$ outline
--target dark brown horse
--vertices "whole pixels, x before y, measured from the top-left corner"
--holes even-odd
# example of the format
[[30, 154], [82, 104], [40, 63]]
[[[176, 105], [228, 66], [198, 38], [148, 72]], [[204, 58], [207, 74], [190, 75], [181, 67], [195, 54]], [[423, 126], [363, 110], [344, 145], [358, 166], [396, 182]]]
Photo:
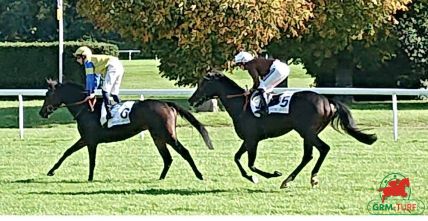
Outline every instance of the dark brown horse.
[[[349, 110], [345, 105], [335, 100], [329, 99], [322, 95], [309, 91], [304, 91], [295, 93], [290, 102], [290, 107], [289, 114], [273, 114], [260, 118], [255, 118], [247, 104], [247, 96], [243, 95], [245, 90], [240, 87], [234, 82], [220, 73], [210, 73], [200, 81], [197, 89], [188, 101], [192, 106], [201, 104], [205, 100], [218, 97], [233, 121], [234, 127], [237, 134], [243, 141], [241, 146], [235, 155], [235, 161], [243, 177], [255, 183], [257, 182], [256, 177], [250, 176], [243, 168], [240, 162], [241, 156], [248, 151], [248, 166], [250, 170], [266, 178], [277, 177], [283, 175], [277, 171], [271, 173], [265, 172], [259, 169], [254, 165], [256, 157], [258, 143], [262, 140], [283, 135], [293, 130], [297, 131], [304, 140], [304, 153], [302, 161], [297, 167], [282, 183], [281, 188], [287, 187], [289, 182], [293, 181], [298, 174], [313, 157], [312, 153], [314, 145], [319, 150], [320, 156], [312, 170], [311, 183], [313, 187], [318, 184], [317, 174], [322, 164], [330, 149], [329, 145], [320, 139], [318, 135], [330, 122], [337, 131], [338, 124], [347, 133], [359, 141], [366, 144], [373, 144], [378, 138], [373, 134], [366, 134], [360, 131], [356, 126]], [[241, 95], [243, 96], [229, 96], [231, 95]]]
[[164, 162], [164, 166], [159, 179], [164, 179], [172, 162], [172, 157], [166, 145], [167, 143], [184, 158], [190, 165], [197, 178], [203, 179], [202, 173], [198, 170], [189, 152], [180, 142], [177, 138], [176, 129], [177, 112], [194, 126], [202, 136], [207, 146], [211, 149], [213, 149], [208, 133], [203, 125], [188, 111], [171, 102], [164, 102], [157, 100], [152, 100], [136, 101], [130, 113], [130, 124], [115, 126], [108, 129], [101, 126], [99, 121], [102, 100], [99, 100], [96, 104], [94, 112], [89, 111], [89, 107], [87, 103], [78, 104], [86, 97], [83, 87], [79, 85], [71, 83], [60, 84], [54, 81], [48, 81], [49, 87], [42, 107], [39, 113], [45, 119], [58, 108], [64, 104], [77, 122], [78, 130], [81, 137], [75, 144], [70, 147], [48, 173], [49, 176], [53, 176], [55, 172], [66, 158], [75, 152], [86, 146], [88, 147], [89, 159], [89, 181], [93, 180], [96, 157], [96, 152], [98, 144], [118, 141], [129, 138], [145, 130], [149, 130], [155, 144]]

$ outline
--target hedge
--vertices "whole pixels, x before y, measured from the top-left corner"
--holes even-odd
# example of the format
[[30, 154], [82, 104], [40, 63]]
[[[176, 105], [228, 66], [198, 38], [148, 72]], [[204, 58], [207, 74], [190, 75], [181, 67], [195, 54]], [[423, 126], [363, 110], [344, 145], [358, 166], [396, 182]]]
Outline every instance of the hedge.
[[[0, 88], [5, 89], [41, 89], [46, 88], [46, 79], [58, 79], [59, 68], [58, 47], [58, 42], [35, 42], [31, 43], [21, 42], [0, 42]], [[118, 56], [118, 47], [112, 44], [95, 42], [64, 42], [63, 67], [63, 81], [71, 81], [83, 84], [84, 76], [83, 67], [77, 63], [72, 55], [78, 47], [85, 45], [91, 48], [95, 54], [106, 54]]]

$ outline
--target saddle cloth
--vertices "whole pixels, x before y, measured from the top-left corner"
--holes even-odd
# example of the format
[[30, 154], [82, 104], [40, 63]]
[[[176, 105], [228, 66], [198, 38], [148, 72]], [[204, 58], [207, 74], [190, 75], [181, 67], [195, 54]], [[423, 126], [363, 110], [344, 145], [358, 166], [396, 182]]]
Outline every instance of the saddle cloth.
[[[278, 94], [269, 93], [267, 94], [268, 100], [268, 106], [269, 114], [273, 113], [288, 114], [289, 112], [289, 105], [291, 98], [294, 93], [293, 91], [285, 91], [285, 92]], [[260, 117], [260, 104], [261, 94], [260, 94], [256, 91], [251, 95], [250, 102], [250, 106], [253, 113], [255, 117]]]
[[114, 105], [111, 110], [112, 118], [108, 120], [108, 123], [106, 117], [107, 113], [104, 104], [102, 104], [101, 114], [100, 121], [101, 125], [103, 125], [107, 122], [107, 127], [110, 128], [117, 125], [129, 124], [130, 122], [129, 115], [132, 109], [133, 104], [134, 106], [134, 101], [126, 101], [126, 102]]

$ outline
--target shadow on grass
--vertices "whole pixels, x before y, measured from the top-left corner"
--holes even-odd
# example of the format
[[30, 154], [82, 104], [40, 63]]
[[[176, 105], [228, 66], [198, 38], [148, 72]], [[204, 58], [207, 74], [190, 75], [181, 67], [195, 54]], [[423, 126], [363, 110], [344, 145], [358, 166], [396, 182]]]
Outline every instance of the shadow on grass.
[[133, 194], [154, 195], [182, 195], [187, 196], [191, 195], [212, 194], [227, 192], [231, 191], [229, 190], [216, 189], [210, 190], [202, 190], [180, 189], [155, 189], [151, 188], [153, 189], [139, 190], [106, 190], [92, 191], [70, 192], [54, 192], [48, 191], [34, 192], [30, 192], [27, 194], [46, 195], [95, 195], [102, 194], [123, 195]]
[[[193, 195], [209, 194], [224, 193], [242, 193], [255, 194], [262, 193], [264, 194], [269, 193], [273, 193], [275, 194], [283, 192], [289, 192], [293, 190], [289, 189], [287, 190], [277, 189], [273, 190], [255, 189], [244, 188], [222, 189], [203, 190], [187, 189], [160, 189], [150, 188], [152, 189], [139, 190], [141, 189], [121, 190], [107, 190], [89, 191], [67, 192], [44, 191], [36, 192], [29, 192], [26, 194], [37, 195], [96, 195], [100, 194], [123, 195], [133, 194], [154, 195], [186, 195], [184, 196]], [[9, 181], [2, 183], [29, 184], [78, 184], [101, 183], [110, 183], [117, 182], [123, 183], [123, 180], [114, 181], [110, 180], [88, 182], [83, 180], [51, 180], [53, 181], [46, 180], [26, 179], [21, 180]], [[144, 183], [153, 183], [153, 181], [141, 181], [139, 180], [131, 183], [146, 184]], [[128, 183], [128, 181], [124, 181]]]
[[23, 180], [18, 180], [6, 182], [7, 183], [21, 183], [26, 184], [24, 183], [33, 184], [40, 184], [57, 183], [59, 184], [64, 183], [64, 184], [71, 183], [88, 183], [88, 181], [82, 180], [51, 180], [53, 181], [45, 180], [27, 179], [21, 179]]
[[[0, 182], [1, 183], [6, 183], [25, 184], [78, 184], [97, 183], [122, 183], [125, 181], [121, 180], [97, 180], [90, 182], [86, 180], [40, 180], [29, 178], [31, 179], [26, 179], [10, 181], [6, 181]], [[153, 183], [150, 181], [143, 181], [137, 180], [139, 181], [131, 182], [132, 183], [142, 183], [140, 184], [149, 183]], [[130, 181], [126, 181], [124, 182], [130, 183]]]

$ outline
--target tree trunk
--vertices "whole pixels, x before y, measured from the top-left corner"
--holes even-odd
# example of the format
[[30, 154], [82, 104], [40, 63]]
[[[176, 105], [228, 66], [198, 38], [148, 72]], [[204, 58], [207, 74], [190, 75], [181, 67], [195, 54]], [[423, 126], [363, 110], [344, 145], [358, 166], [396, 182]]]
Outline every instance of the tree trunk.
[[[343, 58], [339, 58], [338, 66], [336, 70], [335, 71], [335, 76], [336, 84], [335, 82], [336, 87], [340, 87], [351, 88], [353, 87], [353, 64], [350, 59]], [[338, 95], [334, 97], [341, 101], [346, 103], [350, 103], [353, 102], [353, 96], [351, 95]]]

